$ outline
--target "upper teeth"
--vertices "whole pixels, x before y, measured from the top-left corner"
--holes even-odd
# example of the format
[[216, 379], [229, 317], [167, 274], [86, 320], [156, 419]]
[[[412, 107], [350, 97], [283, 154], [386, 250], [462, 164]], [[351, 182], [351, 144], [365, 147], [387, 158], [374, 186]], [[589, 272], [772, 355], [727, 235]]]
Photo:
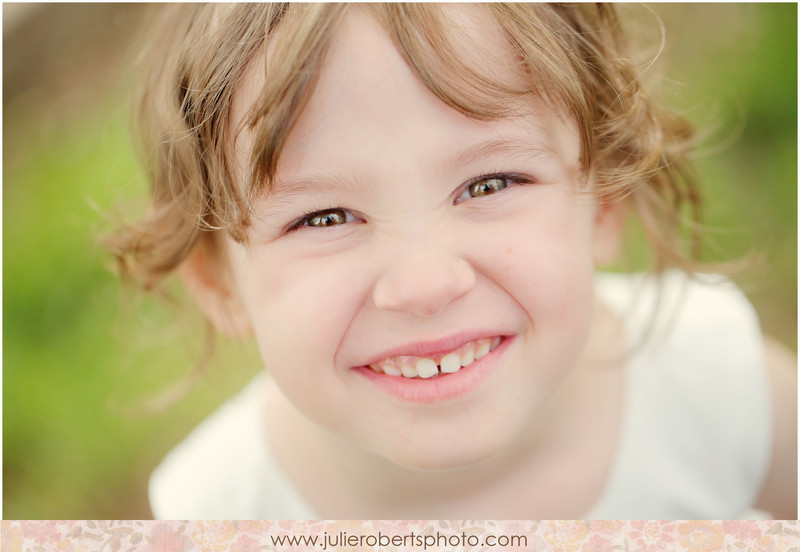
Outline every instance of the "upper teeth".
[[443, 356], [435, 358], [403, 356], [390, 357], [369, 365], [374, 371], [391, 376], [402, 376], [408, 378], [430, 378], [440, 373], [454, 373], [494, 350], [500, 342], [500, 337], [493, 338], [483, 338], [470, 342]]

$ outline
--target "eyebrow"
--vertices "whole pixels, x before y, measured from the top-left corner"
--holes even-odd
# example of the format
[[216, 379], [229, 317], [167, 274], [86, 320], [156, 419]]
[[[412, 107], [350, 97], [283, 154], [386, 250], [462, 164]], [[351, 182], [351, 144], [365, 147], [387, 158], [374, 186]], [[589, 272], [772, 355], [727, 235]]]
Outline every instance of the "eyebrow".
[[537, 159], [549, 156], [554, 156], [555, 152], [550, 148], [535, 145], [531, 142], [519, 140], [501, 139], [497, 139], [484, 142], [471, 146], [445, 159], [442, 165], [444, 169], [449, 169], [466, 165], [474, 160], [489, 156], [501, 154], [520, 158], [528, 160]]
[[296, 180], [290, 180], [286, 181], [276, 180], [266, 197], [270, 201], [288, 200], [294, 197], [324, 192], [334, 194], [349, 193], [367, 188], [365, 183], [354, 175], [349, 178], [344, 178], [334, 175], [308, 175]]
[[[509, 139], [495, 139], [472, 145], [445, 158], [439, 167], [447, 173], [455, 168], [467, 165], [477, 159], [495, 155], [504, 155], [525, 160], [539, 159], [556, 155], [551, 148], [536, 145], [528, 141]], [[369, 186], [355, 174], [345, 179], [332, 175], [309, 175], [297, 180], [277, 181], [266, 197], [271, 201], [275, 201], [279, 204], [284, 200], [288, 200], [294, 197], [324, 192], [333, 194], [344, 193], [350, 193], [362, 189], [366, 190]]]

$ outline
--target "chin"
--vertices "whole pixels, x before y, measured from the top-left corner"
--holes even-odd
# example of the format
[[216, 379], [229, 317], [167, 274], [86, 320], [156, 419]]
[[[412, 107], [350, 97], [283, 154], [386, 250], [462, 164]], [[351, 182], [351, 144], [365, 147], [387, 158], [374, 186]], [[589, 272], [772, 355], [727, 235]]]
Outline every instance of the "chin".
[[434, 443], [426, 442], [411, 444], [401, 450], [397, 450], [392, 454], [383, 456], [398, 466], [412, 471], [427, 472], [445, 472], [471, 468], [485, 463], [499, 456], [502, 450], [507, 450], [501, 443], [493, 441], [487, 442], [477, 439], [470, 439], [466, 442], [455, 442], [451, 439]]

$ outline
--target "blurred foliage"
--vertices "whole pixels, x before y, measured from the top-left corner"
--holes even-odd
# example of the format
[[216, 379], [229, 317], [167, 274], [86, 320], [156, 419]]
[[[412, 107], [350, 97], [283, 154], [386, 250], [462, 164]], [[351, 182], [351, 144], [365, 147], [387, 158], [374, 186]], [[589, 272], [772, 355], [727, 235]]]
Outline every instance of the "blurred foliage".
[[[109, 268], [110, 258], [98, 244], [98, 237], [111, 227], [106, 215], [117, 205], [142, 196], [145, 185], [132, 153], [127, 128], [127, 96], [132, 78], [128, 69], [135, 53], [128, 42], [142, 6], [126, 5], [99, 16], [95, 5], [41, 5], [28, 19], [40, 24], [4, 30], [3, 343], [3, 506], [6, 519], [147, 518], [146, 480], [153, 467], [185, 433], [259, 369], [253, 345], [221, 342], [208, 374], [186, 398], [162, 414], [131, 414], [140, 401], [153, 396], [192, 370], [205, 340], [205, 329], [194, 317], [154, 298], [142, 298], [121, 288]], [[682, 4], [655, 6], [666, 24], [668, 47], [658, 64], [670, 78], [663, 86], [665, 100], [688, 114], [700, 129], [710, 129], [702, 143], [699, 170], [707, 187], [708, 259], [734, 258], [754, 249], [765, 253], [765, 261], [738, 279], [756, 305], [766, 330], [796, 348], [797, 184], [796, 4]], [[643, 28], [658, 41], [653, 15], [639, 7]], [[87, 38], [93, 25], [103, 27], [93, 42]], [[82, 17], [82, 24], [63, 25]], [[49, 50], [40, 44], [51, 38]]]

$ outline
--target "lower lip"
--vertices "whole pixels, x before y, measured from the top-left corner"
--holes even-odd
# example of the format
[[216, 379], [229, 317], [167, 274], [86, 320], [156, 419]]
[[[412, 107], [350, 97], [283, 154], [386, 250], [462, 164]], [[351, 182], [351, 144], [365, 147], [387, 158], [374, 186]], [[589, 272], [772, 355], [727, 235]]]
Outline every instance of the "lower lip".
[[392, 395], [407, 401], [418, 402], [435, 402], [467, 394], [481, 384], [499, 365], [505, 352], [510, 346], [514, 337], [504, 337], [499, 345], [490, 353], [455, 373], [441, 375], [431, 378], [407, 378], [400, 376], [391, 376], [377, 372], [366, 366], [355, 367], [354, 370]]

